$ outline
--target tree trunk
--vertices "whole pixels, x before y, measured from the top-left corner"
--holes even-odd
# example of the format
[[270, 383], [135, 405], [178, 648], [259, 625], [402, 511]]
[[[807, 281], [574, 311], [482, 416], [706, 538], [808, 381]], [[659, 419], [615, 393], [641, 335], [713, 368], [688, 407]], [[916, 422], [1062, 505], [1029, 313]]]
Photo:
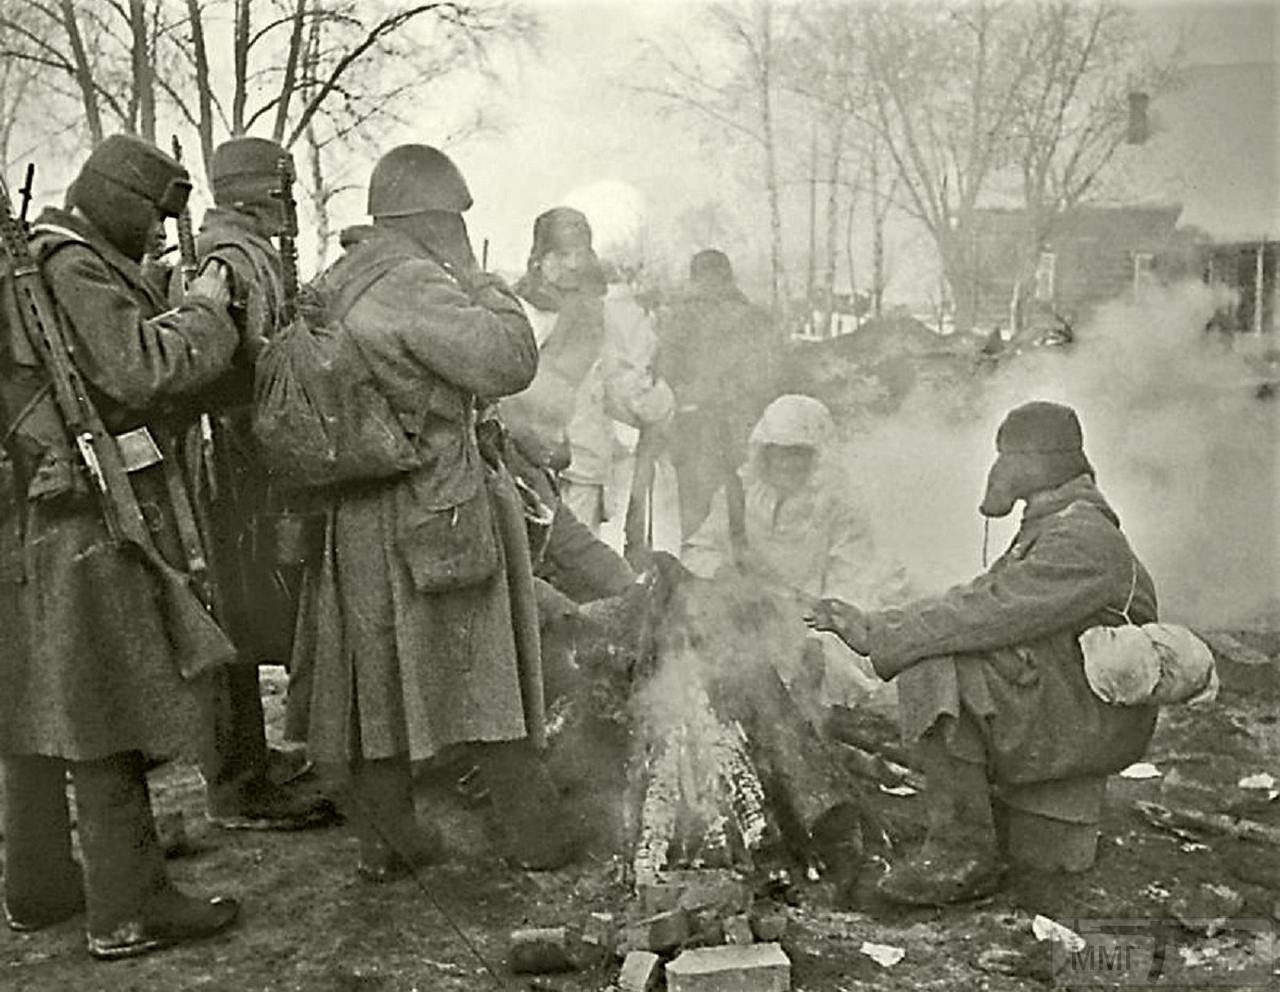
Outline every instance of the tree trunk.
[[91, 143], [94, 147], [103, 140], [104, 134], [97, 91], [72, 0], [61, 0], [60, 9], [75, 67], [75, 81], [80, 94]]
[[198, 127], [202, 157], [206, 178], [209, 174], [214, 150], [212, 91], [207, 49], [199, 0], [187, 0], [187, 9], [191, 27], [194, 60], [196, 69], [196, 82], [198, 97]]
[[132, 95], [130, 101], [130, 123], [140, 136], [154, 144], [156, 140], [156, 114], [153, 54], [148, 31], [145, 0], [130, 0], [130, 7]]
[[835, 123], [828, 165], [828, 193], [826, 209], [826, 255], [823, 276], [824, 305], [823, 309], [825, 336], [831, 338], [833, 331], [838, 229], [839, 223], [839, 182], [843, 156], [844, 128], [843, 117], [839, 117]]
[[[306, 142], [306, 157], [310, 182], [310, 196], [314, 217], [314, 228], [316, 232], [315, 259], [315, 272], [319, 273], [325, 268], [329, 243], [331, 236], [331, 220], [329, 210], [330, 193], [325, 182], [323, 155], [323, 145], [316, 131], [315, 121], [311, 119], [300, 134]], [[321, 17], [313, 17], [308, 28], [301, 63], [301, 90], [311, 93], [318, 84], [318, 63], [322, 37]]]
[[974, 328], [979, 313], [980, 299], [979, 275], [970, 226], [961, 222], [954, 231], [947, 232], [938, 238], [944, 277], [952, 295], [954, 328], [958, 331], [969, 332]]
[[[805, 304], [804, 316], [805, 324], [810, 326], [814, 321], [815, 305], [817, 239], [817, 178], [819, 160], [817, 124], [812, 127], [808, 186], [809, 190], [808, 247], [806, 263]], [[816, 325], [810, 329], [816, 331]]]
[[245, 130], [245, 115], [247, 96], [248, 53], [250, 34], [250, 0], [236, 0], [233, 42], [234, 86], [232, 109], [231, 131], [233, 136], [243, 135]]
[[760, 46], [757, 79], [758, 95], [764, 153], [765, 176], [770, 214], [771, 248], [771, 299], [773, 315], [785, 334], [789, 332], [790, 293], [785, 271], [783, 235], [772, 98], [773, 94], [772, 65], [772, 6], [766, 1], [760, 8]]
[[278, 142], [283, 142], [287, 125], [291, 97], [296, 83], [297, 69], [303, 47], [306, 10], [306, 0], [297, 0], [294, 15], [285, 70], [273, 128], [272, 137]]
[[884, 290], [886, 281], [884, 259], [884, 224], [885, 212], [881, 198], [879, 160], [879, 145], [873, 144], [870, 161], [872, 202], [873, 244], [872, 311], [875, 317], [882, 316]]

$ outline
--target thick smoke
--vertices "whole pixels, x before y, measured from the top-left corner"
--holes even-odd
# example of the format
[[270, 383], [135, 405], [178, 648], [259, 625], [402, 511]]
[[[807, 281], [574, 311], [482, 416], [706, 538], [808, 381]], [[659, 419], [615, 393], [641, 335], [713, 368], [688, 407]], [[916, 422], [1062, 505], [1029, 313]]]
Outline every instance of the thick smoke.
[[[1046, 349], [1012, 360], [989, 378], [968, 402], [948, 391], [917, 389], [900, 411], [850, 439], [845, 455], [864, 487], [881, 551], [900, 559], [920, 592], [938, 592], [981, 571], [982, 522], [976, 510], [994, 451], [995, 429], [1009, 408], [1035, 398], [1072, 404], [1083, 423], [1086, 451], [1096, 469], [1100, 488], [1115, 508], [1135, 550], [1153, 572], [1165, 618], [1205, 626], [1246, 626], [1280, 613], [1280, 402], [1259, 400], [1245, 357], [1261, 343], [1241, 337], [1230, 350], [1203, 331], [1219, 300], [1202, 284], [1155, 290], [1139, 303], [1119, 301], [1105, 307], [1079, 332], [1072, 350]], [[992, 525], [991, 556], [1003, 550], [1016, 527], [1016, 514]]]

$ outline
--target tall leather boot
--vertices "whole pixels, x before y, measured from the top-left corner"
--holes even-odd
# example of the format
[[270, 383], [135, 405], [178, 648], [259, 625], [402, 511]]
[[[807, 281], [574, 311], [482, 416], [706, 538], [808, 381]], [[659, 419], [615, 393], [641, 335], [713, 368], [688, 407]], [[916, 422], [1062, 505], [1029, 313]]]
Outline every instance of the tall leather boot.
[[527, 739], [515, 741], [488, 743], [481, 748], [481, 769], [491, 798], [496, 830], [504, 857], [520, 867], [529, 870], [551, 870], [568, 864], [576, 857], [582, 841], [581, 832], [571, 824], [558, 791], [542, 759]]
[[972, 761], [956, 756], [945, 740], [942, 728], [936, 724], [921, 739], [917, 753], [926, 775], [925, 799], [928, 825], [923, 848], [912, 857], [894, 864], [878, 885], [879, 894], [892, 901], [914, 905], [939, 905], [961, 902], [987, 895], [998, 887], [1003, 868], [999, 855], [985, 763]]
[[3, 765], [6, 794], [5, 811], [5, 883], [4, 914], [11, 929], [21, 932], [33, 931], [67, 920], [84, 909], [84, 890], [80, 867], [72, 858], [69, 817], [66, 796], [66, 763], [59, 759], [40, 756], [10, 756], [0, 760]]
[[95, 761], [71, 763], [88, 903], [88, 947], [91, 955], [103, 961], [134, 957], [171, 945], [214, 935], [228, 928], [239, 914], [237, 901], [223, 898], [204, 899], [184, 895], [169, 881], [155, 827], [141, 753], [125, 752]]
[[417, 822], [412, 793], [412, 776], [407, 755], [384, 759], [361, 759], [353, 764], [347, 816], [354, 828], [360, 843], [359, 874], [367, 880], [377, 882], [391, 881], [411, 874], [414, 869], [442, 861], [446, 855], [443, 837], [434, 825], [424, 827]]

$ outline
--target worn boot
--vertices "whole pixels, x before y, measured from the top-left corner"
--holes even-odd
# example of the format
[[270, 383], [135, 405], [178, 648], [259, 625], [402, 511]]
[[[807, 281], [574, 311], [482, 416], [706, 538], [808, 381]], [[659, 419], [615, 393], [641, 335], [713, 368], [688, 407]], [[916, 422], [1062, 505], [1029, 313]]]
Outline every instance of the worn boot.
[[412, 776], [407, 756], [386, 759], [362, 760], [353, 765], [347, 817], [353, 825], [360, 843], [360, 859], [356, 870], [366, 880], [376, 882], [392, 881], [410, 875], [414, 869], [443, 861], [446, 853], [443, 837], [434, 825], [424, 827], [417, 821], [412, 794]]
[[482, 773], [491, 797], [495, 828], [504, 858], [526, 870], [552, 870], [570, 863], [578, 855], [582, 842], [581, 831], [571, 824], [562, 799], [542, 759], [527, 740], [487, 743], [482, 750]]
[[3, 759], [5, 790], [5, 884], [4, 913], [10, 929], [26, 933], [70, 919], [84, 909], [84, 890], [80, 867], [72, 858], [68, 809], [66, 798], [66, 764], [59, 759], [37, 756], [14, 756]]
[[169, 881], [159, 845], [146, 782], [142, 756], [137, 752], [126, 752], [96, 761], [71, 763], [87, 894], [89, 954], [102, 961], [133, 957], [179, 943], [211, 936], [228, 928], [239, 914], [237, 901], [223, 898], [205, 899], [185, 895]]
[[921, 850], [908, 860], [895, 863], [878, 884], [880, 894], [891, 901], [915, 905], [939, 905], [968, 901], [991, 893], [998, 887], [1003, 868], [998, 850], [985, 764], [956, 758], [949, 750], [937, 726], [923, 736], [918, 754], [926, 773], [925, 798], [928, 822], [926, 838]]
[[335, 811], [328, 800], [277, 784], [268, 775], [270, 753], [266, 745], [264, 715], [259, 690], [259, 680], [256, 665], [223, 666], [214, 677], [209, 703], [210, 715], [202, 745], [200, 768], [206, 784], [207, 815], [211, 822], [224, 829], [289, 831], [325, 825], [333, 821]]

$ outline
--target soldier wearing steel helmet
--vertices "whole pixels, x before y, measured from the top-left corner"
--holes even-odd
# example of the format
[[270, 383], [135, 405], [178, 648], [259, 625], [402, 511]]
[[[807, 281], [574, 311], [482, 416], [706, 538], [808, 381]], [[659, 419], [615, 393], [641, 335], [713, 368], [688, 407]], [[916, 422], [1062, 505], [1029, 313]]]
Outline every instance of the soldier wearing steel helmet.
[[482, 456], [475, 428], [480, 407], [527, 387], [537, 368], [537, 343], [519, 302], [501, 280], [478, 270], [463, 214], [473, 201], [462, 175], [447, 155], [427, 145], [406, 145], [391, 150], [375, 165], [367, 205], [374, 222], [343, 232], [344, 254], [313, 286], [321, 299], [350, 301], [342, 325], [357, 341], [376, 383], [419, 452], [422, 467], [396, 477], [340, 491], [327, 520], [324, 552], [306, 576], [288, 732], [307, 741], [312, 758], [350, 771], [349, 813], [360, 842], [359, 873], [370, 880], [390, 880], [445, 855], [439, 829], [417, 820], [411, 793], [410, 761], [431, 758], [450, 745], [476, 741], [509, 857], [529, 868], [562, 864], [567, 850], [555, 792], [535, 750], [543, 720], [536, 609], [520, 500], [505, 469]]

